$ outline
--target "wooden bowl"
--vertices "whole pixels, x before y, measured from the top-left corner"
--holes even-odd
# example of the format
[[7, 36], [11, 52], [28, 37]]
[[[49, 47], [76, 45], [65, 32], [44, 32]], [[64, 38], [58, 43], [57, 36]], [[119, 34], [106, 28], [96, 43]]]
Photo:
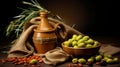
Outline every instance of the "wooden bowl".
[[93, 55], [99, 52], [100, 46], [99, 44], [97, 47], [87, 48], [78, 48], [68, 47], [64, 46], [63, 42], [62, 44], [62, 47], [65, 52], [73, 56], [86, 56]]

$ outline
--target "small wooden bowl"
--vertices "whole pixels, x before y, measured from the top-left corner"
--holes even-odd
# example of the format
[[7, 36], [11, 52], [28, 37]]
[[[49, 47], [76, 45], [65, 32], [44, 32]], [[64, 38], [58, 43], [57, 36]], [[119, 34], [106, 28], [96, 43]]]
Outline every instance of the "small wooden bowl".
[[68, 47], [64, 46], [63, 42], [62, 44], [62, 47], [65, 52], [73, 56], [86, 56], [93, 55], [99, 52], [100, 46], [99, 44], [97, 47], [89, 48], [78, 48]]

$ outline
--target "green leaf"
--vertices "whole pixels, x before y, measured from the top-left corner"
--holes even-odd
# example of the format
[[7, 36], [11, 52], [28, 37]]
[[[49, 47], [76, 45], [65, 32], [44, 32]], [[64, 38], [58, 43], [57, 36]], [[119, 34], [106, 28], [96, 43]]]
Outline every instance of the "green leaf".
[[37, 1], [38, 0], [31, 0], [31, 2], [22, 1], [24, 2], [22, 3], [29, 6], [30, 7], [26, 8], [17, 7], [23, 11], [19, 14], [19, 15], [14, 17], [14, 20], [10, 21], [10, 24], [7, 26], [6, 31], [6, 36], [8, 36], [12, 33], [15, 33], [16, 38], [17, 37], [21, 34], [17, 34], [20, 32], [15, 30], [19, 29], [22, 30], [24, 23], [28, 21], [34, 17], [39, 16], [39, 11], [43, 10], [47, 10], [43, 8]]
[[29, 21], [31, 19], [36, 16], [37, 13], [38, 15], [39, 11], [34, 11], [30, 13], [24, 20], [25, 21], [22, 21], [18, 28], [21, 28], [25, 22]]

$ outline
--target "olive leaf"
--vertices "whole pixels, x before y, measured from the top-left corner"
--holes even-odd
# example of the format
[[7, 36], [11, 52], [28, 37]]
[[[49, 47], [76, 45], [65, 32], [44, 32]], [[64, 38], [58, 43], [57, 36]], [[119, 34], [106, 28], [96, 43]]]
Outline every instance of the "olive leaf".
[[17, 7], [23, 11], [17, 16], [13, 17], [15, 19], [9, 22], [11, 23], [7, 26], [6, 31], [6, 36], [10, 36], [12, 33], [15, 33], [16, 38], [19, 37], [19, 36], [22, 31], [24, 23], [28, 21], [32, 18], [38, 16], [40, 11], [43, 10], [47, 10], [41, 6], [40, 3], [37, 2], [37, 0], [31, 0], [31, 2], [29, 2], [23, 1], [22, 3], [29, 6], [26, 10], [26, 8], [23, 8]]

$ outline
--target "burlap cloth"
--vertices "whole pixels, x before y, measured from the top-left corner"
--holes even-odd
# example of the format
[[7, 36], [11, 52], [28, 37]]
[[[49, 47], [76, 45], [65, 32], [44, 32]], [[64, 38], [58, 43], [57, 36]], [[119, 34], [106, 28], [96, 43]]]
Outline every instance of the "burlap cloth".
[[62, 48], [58, 47], [54, 49], [49, 51], [44, 54], [34, 54], [37, 55], [41, 56], [44, 62], [44, 63], [49, 64], [53, 64], [54, 65], [64, 62], [68, 59], [69, 59], [70, 55], [63, 51]]
[[102, 44], [103, 46], [102, 45], [99, 51], [102, 52], [107, 55], [114, 55], [120, 52], [120, 47], [117, 47], [113, 45], [109, 44]]
[[[8, 52], [8, 57], [25, 57], [36, 54], [35, 52], [34, 47], [32, 41], [32, 36], [30, 35], [33, 35], [33, 29], [36, 28], [40, 21], [39, 17], [36, 17], [32, 19], [24, 25], [24, 28], [22, 33], [15, 43], [14, 43], [12, 47]], [[38, 55], [42, 57], [43, 61], [47, 64], [54, 64], [54, 65], [59, 63], [64, 62], [71, 56], [65, 52], [60, 48], [62, 47], [58, 47], [54, 49], [49, 51], [44, 54], [37, 54]], [[118, 52], [120, 52], [120, 49], [116, 47], [112, 46], [104, 46], [100, 48], [100, 51], [106, 53], [106, 54], [110, 54], [112, 55]], [[54, 20], [56, 22], [60, 23], [64, 25], [67, 31], [68, 35], [76, 34], [80, 34], [84, 35], [82, 33], [78, 31], [73, 28], [72, 28], [64, 23], [60, 21], [56, 20], [52, 18], [47, 18], [50, 20]], [[52, 23], [50, 24], [56, 24], [54, 23], [50, 22]]]

